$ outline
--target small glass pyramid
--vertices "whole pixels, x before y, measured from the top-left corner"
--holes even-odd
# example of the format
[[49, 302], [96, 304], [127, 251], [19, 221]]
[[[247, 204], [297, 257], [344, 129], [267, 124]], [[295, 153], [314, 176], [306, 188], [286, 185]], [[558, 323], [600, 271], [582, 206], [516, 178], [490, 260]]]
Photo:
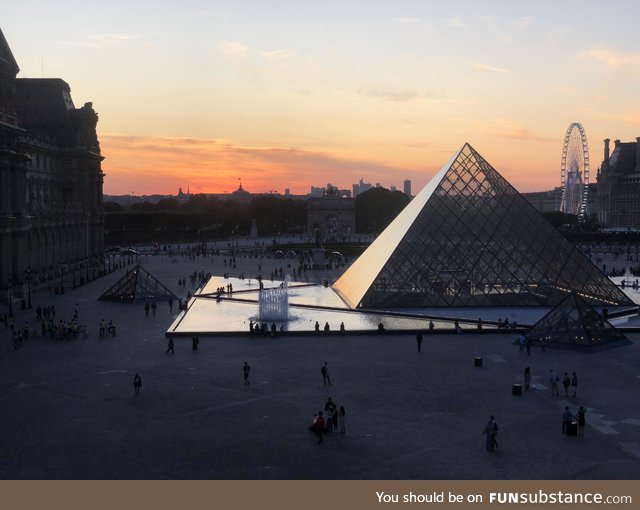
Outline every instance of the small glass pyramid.
[[533, 341], [548, 344], [561, 344], [575, 346], [597, 346], [625, 340], [625, 336], [605, 319], [579, 295], [572, 293], [534, 325], [527, 334]]
[[334, 285], [334, 289], [351, 308], [433, 307], [444, 306], [466, 307], [555, 306], [573, 291], [580, 293], [589, 304], [602, 306], [633, 305], [631, 301], [575, 247], [553, 228], [533, 206], [469, 145], [465, 144], [344, 274]]
[[131, 303], [136, 301], [174, 299], [178, 299], [171, 291], [140, 265], [136, 265], [133, 269], [130, 270], [98, 299], [110, 301], [125, 302]]

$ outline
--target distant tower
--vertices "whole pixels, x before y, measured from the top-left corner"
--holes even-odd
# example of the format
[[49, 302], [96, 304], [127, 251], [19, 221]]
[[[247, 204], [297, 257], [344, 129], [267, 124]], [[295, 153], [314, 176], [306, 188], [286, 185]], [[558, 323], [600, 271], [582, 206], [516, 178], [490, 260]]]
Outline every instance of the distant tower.
[[412, 196], [411, 193], [411, 180], [407, 179], [405, 180], [404, 181], [404, 194], [410, 197]]

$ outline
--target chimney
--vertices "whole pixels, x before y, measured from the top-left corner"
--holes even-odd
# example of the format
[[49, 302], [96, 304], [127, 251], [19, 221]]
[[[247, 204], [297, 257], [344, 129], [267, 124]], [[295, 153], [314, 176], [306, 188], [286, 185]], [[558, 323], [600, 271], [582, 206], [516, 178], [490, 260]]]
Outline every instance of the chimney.
[[609, 147], [610, 139], [606, 138], [608, 139], [604, 139], [604, 161], [605, 165], [608, 165], [609, 160], [610, 156], [610, 149]]
[[636, 159], [635, 172], [640, 172], [640, 137], [636, 137]]
[[621, 141], [619, 139], [615, 139], [617, 140], [614, 140], [614, 151], [617, 148], [619, 148]]

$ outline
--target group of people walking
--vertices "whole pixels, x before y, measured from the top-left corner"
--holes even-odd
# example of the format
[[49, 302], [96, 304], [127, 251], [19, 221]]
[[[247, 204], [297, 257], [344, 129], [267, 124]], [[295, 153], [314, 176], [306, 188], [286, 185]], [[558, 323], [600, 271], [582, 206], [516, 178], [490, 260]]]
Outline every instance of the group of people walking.
[[332, 397], [329, 397], [324, 406], [324, 411], [319, 411], [314, 415], [311, 424], [307, 428], [317, 436], [318, 440], [317, 444], [323, 443], [323, 435], [338, 431], [342, 434], [346, 434], [346, 412], [343, 405], [338, 406], [333, 402]]
[[[562, 380], [562, 384], [564, 391], [564, 395], [568, 400], [570, 389], [572, 392], [572, 396], [574, 399], [577, 395], [578, 378], [575, 370], [570, 377], [567, 372], [565, 372]], [[555, 397], [560, 396], [559, 386], [560, 380], [558, 374], [554, 369], [550, 369], [549, 374], [549, 380], [552, 396]]]

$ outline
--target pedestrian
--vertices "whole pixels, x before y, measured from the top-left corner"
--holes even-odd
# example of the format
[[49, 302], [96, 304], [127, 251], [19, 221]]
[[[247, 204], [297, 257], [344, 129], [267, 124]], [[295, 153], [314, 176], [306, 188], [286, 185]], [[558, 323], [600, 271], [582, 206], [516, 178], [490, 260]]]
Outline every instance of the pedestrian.
[[325, 420], [325, 428], [327, 433], [331, 433], [333, 430], [333, 420], [334, 416], [336, 413], [335, 407], [332, 406], [325, 410], [326, 417]]
[[495, 434], [494, 426], [498, 427], [495, 423], [493, 415], [491, 416], [487, 424], [483, 430], [483, 434], [485, 434], [485, 447], [487, 451], [493, 451], [495, 446], [494, 438]]
[[152, 315], [154, 316], [156, 315], [157, 305], [155, 301], [154, 300], [151, 304]]
[[168, 343], [168, 347], [166, 351], [167, 355], [170, 351], [173, 356], [174, 352], [174, 341], [172, 337], [169, 337]]
[[421, 333], [418, 333], [416, 337], [417, 344], [417, 348], [418, 352], [420, 352], [423, 341], [423, 337]]
[[250, 367], [246, 361], [244, 363], [243, 369], [244, 385], [249, 385], [249, 376], [251, 368]]
[[383, 334], [385, 333], [385, 328], [383, 323], [381, 321], [378, 325], [378, 333]]
[[339, 421], [340, 431], [341, 435], [346, 433], [346, 429], [345, 414], [346, 414], [345, 409], [343, 405], [340, 405], [339, 410]]
[[321, 372], [323, 379], [323, 385], [332, 385], [329, 373], [328, 364], [326, 360], [321, 368]]
[[142, 381], [141, 376], [137, 373], [136, 373], [133, 380], [134, 392], [135, 396], [138, 396], [140, 392], [140, 389], [142, 385]]
[[528, 356], [530, 356], [531, 351], [532, 341], [531, 337], [527, 337], [526, 340], [526, 351]]
[[498, 430], [498, 426], [496, 421], [494, 417], [491, 417], [493, 424], [492, 426], [493, 430], [493, 444], [495, 449], [499, 448], [498, 447], [497, 436]]
[[314, 433], [318, 438], [318, 445], [323, 442], [323, 434], [325, 430], [325, 422], [322, 411], [319, 411], [314, 417], [312, 422], [308, 429]]
[[573, 389], [573, 397], [575, 398], [577, 394], [577, 390], [578, 380], [576, 372], [572, 372], [571, 385]]
[[193, 336], [192, 339], [192, 349], [193, 351], [197, 351], [198, 349], [199, 341], [199, 337], [197, 336]]
[[571, 380], [567, 372], [564, 373], [563, 382], [563, 386], [565, 395], [565, 399], [569, 398], [568, 397], [568, 391], [571, 384]]
[[584, 436], [585, 419], [586, 409], [582, 406], [580, 406], [577, 413], [578, 431], [578, 435], [580, 436]]
[[564, 411], [562, 417], [562, 434], [567, 434], [568, 432], [568, 428], [571, 424], [574, 418], [571, 412], [570, 411], [568, 406], [565, 406]]
[[559, 378], [556, 372], [552, 369], [550, 369], [550, 379], [549, 379], [551, 391], [552, 391], [552, 396], [559, 396], [559, 390], [558, 388]]
[[458, 321], [456, 319], [454, 322], [454, 329], [457, 335], [458, 334], [462, 334], [462, 330], [460, 326]]
[[104, 318], [100, 320], [99, 327], [99, 336], [100, 338], [104, 338], [106, 334], [106, 322]]
[[328, 322], [326, 322], [323, 329], [325, 334], [328, 334], [330, 331], [330, 326]]
[[320, 330], [320, 326], [318, 321], [316, 321], [314, 328], [315, 328], [315, 332], [318, 333]]
[[341, 322], [340, 327], [340, 333], [345, 333], [345, 327], [344, 322]]
[[326, 401], [324, 406], [324, 410], [327, 411], [331, 409], [336, 407], [334, 401], [333, 403], [332, 397], [328, 397], [327, 401]]
[[144, 304], [145, 315], [148, 317], [149, 315], [150, 306], [148, 302]]
[[430, 320], [429, 323], [429, 332], [432, 332], [434, 330], [435, 326], [433, 322], [433, 321]]
[[524, 335], [522, 334], [520, 334], [517, 340], [518, 341], [519, 351], [520, 352], [524, 352], [525, 345], [526, 341]]
[[530, 388], [530, 386], [531, 376], [530, 367], [527, 366], [524, 371], [524, 388], [527, 392]]
[[478, 318], [477, 325], [477, 330], [480, 331], [482, 330], [482, 319], [480, 318]]

